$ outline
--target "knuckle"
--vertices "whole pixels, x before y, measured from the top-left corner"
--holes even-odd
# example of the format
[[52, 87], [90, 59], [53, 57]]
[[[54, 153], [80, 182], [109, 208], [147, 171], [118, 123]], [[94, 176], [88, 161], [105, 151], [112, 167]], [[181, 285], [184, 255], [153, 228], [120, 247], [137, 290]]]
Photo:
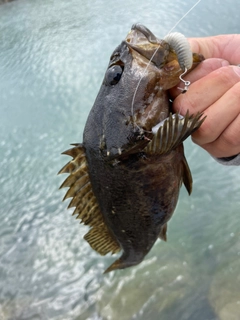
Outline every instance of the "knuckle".
[[222, 133], [221, 137], [225, 145], [229, 147], [229, 148], [240, 149], [240, 130], [233, 130], [229, 129]]
[[202, 68], [206, 70], [206, 73], [210, 73], [223, 67], [224, 63], [227, 66], [230, 64], [225, 60], [218, 58], [211, 58], [206, 60], [205, 60], [201, 63], [202, 67]]
[[210, 135], [211, 137], [211, 130], [209, 126], [205, 124], [205, 120], [204, 122], [192, 135], [192, 141], [197, 144], [201, 146], [203, 146], [205, 144], [210, 142], [209, 137]]
[[239, 102], [240, 94], [240, 79], [239, 77], [239, 82], [237, 83], [233, 86], [232, 86], [231, 90], [231, 94], [237, 102]]
[[200, 127], [195, 133], [199, 140], [203, 141], [203, 143], [208, 143], [213, 141], [215, 137], [214, 138], [215, 133], [215, 129], [213, 125], [213, 123], [208, 117], [204, 120], [203, 124]]
[[235, 85], [234, 84], [240, 81], [239, 77], [235, 71], [234, 70], [233, 66], [225, 66], [223, 67], [218, 69], [214, 72], [216, 77], [220, 80], [225, 84], [229, 86], [229, 84]]

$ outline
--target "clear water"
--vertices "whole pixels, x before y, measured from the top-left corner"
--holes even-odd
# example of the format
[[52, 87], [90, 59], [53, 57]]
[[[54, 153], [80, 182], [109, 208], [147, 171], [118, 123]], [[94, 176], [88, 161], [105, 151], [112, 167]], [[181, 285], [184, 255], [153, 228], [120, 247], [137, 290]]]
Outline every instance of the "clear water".
[[[129, 320], [133, 319], [190, 320], [240, 320], [240, 168], [223, 167], [215, 162], [202, 150], [187, 140], [186, 153], [194, 177], [194, 191], [190, 198], [183, 189], [176, 212], [170, 223], [167, 243], [158, 242], [142, 264], [136, 267], [102, 276], [102, 272], [113, 260], [112, 256], [102, 257], [93, 252], [82, 238], [88, 228], [78, 224], [66, 208], [67, 204], [60, 202], [64, 192], [57, 189], [64, 177], [55, 175], [68, 158], [59, 154], [73, 142], [81, 142], [84, 123], [98, 91], [111, 53], [125, 36], [133, 23], [141, 22], [162, 38], [195, 1], [124, 0], [120, 1], [102, 0], [76, 0], [68, 1], [46, 0], [39, 1], [21, 0], [0, 5], [0, 204], [0, 320], [57, 320], [114, 319]], [[175, 29], [187, 36], [204, 36], [223, 33], [239, 33], [240, 0], [218, 1], [203, 1]]]

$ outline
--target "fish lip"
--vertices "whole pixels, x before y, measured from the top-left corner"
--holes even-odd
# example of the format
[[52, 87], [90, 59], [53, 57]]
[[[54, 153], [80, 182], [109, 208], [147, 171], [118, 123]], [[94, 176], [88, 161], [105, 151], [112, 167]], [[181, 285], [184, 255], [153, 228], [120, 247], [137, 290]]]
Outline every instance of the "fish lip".
[[155, 47], [160, 46], [164, 44], [169, 47], [169, 45], [163, 40], [157, 38], [148, 28], [141, 24], [133, 24], [131, 30], [128, 34], [125, 39], [127, 45], [134, 46], [142, 46], [151, 45], [152, 43], [152, 48], [155, 44]]
[[168, 63], [174, 60], [177, 60], [177, 55], [171, 49], [169, 45], [166, 41], [159, 39], [147, 28], [143, 25], [139, 24], [134, 24], [131, 29], [124, 41], [128, 48], [138, 53], [156, 66], [161, 69]]
[[141, 24], [133, 24], [131, 30], [136, 30], [142, 33], [147, 39], [150, 43], [157, 44], [161, 44], [161, 42], [148, 28]]

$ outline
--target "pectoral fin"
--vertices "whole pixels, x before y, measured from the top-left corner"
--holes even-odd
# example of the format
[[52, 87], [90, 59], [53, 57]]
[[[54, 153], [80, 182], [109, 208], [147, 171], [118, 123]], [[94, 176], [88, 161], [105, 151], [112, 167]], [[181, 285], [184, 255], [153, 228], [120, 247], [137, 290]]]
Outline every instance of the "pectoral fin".
[[163, 154], [167, 153], [178, 146], [181, 143], [190, 135], [196, 130], [200, 127], [205, 118], [201, 118], [202, 114], [199, 113], [195, 116], [190, 116], [188, 111], [184, 118], [178, 114], [173, 114], [175, 115], [170, 114], [168, 118], [161, 124], [153, 138], [144, 149], [145, 153], [156, 154]]
[[84, 224], [90, 226], [91, 228], [84, 238], [90, 245], [93, 249], [102, 255], [104, 255], [110, 252], [114, 253], [120, 251], [120, 246], [111, 233], [105, 223], [96, 198], [93, 192], [88, 172], [88, 168], [84, 148], [81, 144], [75, 144], [74, 147], [62, 153], [73, 157], [73, 159], [64, 166], [59, 172], [59, 174], [64, 173], [70, 174], [62, 184], [60, 188], [69, 187], [69, 188], [63, 200], [72, 197], [72, 199], [68, 207], [75, 207], [73, 215], [77, 214], [77, 219], [81, 219]]

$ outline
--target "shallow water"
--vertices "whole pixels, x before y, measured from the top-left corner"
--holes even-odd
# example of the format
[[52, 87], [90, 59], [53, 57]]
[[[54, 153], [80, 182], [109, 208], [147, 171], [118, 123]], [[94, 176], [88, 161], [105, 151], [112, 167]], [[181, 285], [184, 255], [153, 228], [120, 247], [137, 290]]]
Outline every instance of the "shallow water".
[[[183, 189], [176, 212], [169, 225], [168, 243], [158, 241], [143, 263], [136, 267], [102, 276], [103, 271], [114, 260], [110, 256], [102, 257], [93, 252], [82, 238], [88, 227], [80, 226], [66, 209], [67, 203], [60, 203], [65, 190], [57, 190], [64, 177], [55, 175], [68, 158], [59, 154], [73, 142], [81, 142], [84, 123], [97, 93], [112, 51], [126, 35], [133, 23], [141, 22], [162, 38], [195, 1], [118, 1], [102, 0], [42, 1], [20, 0], [0, 6], [0, 183], [1, 208], [0, 213], [0, 320], [42, 320], [122, 319], [235, 320], [240, 319], [240, 224], [239, 216], [240, 200], [240, 168], [222, 167], [189, 140], [185, 145], [186, 153], [194, 178], [194, 191], [190, 198]], [[214, 34], [239, 32], [239, 22], [235, 14], [240, 11], [239, 0], [223, 1], [203, 1], [175, 29], [187, 36], [205, 36]]]

